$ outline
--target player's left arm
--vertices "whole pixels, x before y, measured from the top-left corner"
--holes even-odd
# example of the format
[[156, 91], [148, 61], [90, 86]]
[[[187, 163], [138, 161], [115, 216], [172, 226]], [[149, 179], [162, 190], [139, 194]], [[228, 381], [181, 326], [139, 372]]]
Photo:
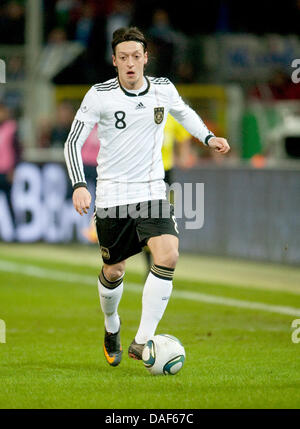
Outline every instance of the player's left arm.
[[230, 146], [225, 138], [217, 137], [209, 130], [203, 121], [197, 113], [189, 106], [184, 102], [178, 93], [174, 85], [170, 82], [168, 86], [170, 99], [170, 114], [191, 134], [198, 139], [203, 142], [204, 145], [209, 147], [215, 149], [218, 153], [225, 154], [230, 150]]

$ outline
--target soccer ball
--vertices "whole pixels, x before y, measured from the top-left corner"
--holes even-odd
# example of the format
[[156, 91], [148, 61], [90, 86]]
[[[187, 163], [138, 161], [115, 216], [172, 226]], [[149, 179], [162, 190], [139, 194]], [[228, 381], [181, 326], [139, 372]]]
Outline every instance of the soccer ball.
[[185, 349], [179, 340], [173, 336], [165, 334], [159, 334], [161, 335], [156, 335], [150, 338], [145, 345], [142, 354], [142, 358], [144, 365], [152, 375], [175, 375], [182, 367], [185, 360]]

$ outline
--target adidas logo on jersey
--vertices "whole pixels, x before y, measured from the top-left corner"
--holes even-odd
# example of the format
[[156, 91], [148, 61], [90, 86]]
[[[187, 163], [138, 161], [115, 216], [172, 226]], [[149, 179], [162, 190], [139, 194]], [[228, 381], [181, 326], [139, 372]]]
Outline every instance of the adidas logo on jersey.
[[142, 109], [146, 108], [146, 105], [145, 107], [141, 101], [140, 104], [139, 102], [135, 109], [138, 110], [138, 109]]

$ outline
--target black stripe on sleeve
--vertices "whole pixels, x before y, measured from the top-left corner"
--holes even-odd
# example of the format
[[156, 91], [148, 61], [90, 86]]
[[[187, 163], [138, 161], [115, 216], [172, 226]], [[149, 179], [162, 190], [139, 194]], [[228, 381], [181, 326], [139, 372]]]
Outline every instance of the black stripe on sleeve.
[[72, 143], [72, 144], [74, 151], [76, 162], [77, 171], [79, 178], [79, 182], [83, 182], [84, 181], [78, 158], [77, 147], [76, 149], [76, 144], [79, 138], [85, 123], [81, 122], [76, 137]]
[[72, 132], [69, 135], [67, 142], [68, 159], [72, 176], [72, 181], [75, 182], [77, 181], [75, 175], [72, 162], [71, 161], [70, 148], [70, 144], [73, 138], [75, 131], [76, 133], [76, 129], [78, 122], [78, 120], [75, 121]]
[[81, 122], [77, 120], [75, 127], [75, 131], [69, 143], [69, 153], [70, 161], [74, 169], [74, 182], [80, 182], [80, 174], [78, 174], [78, 170], [76, 169], [75, 156], [74, 158], [73, 146], [72, 148], [73, 141], [76, 141], [77, 139], [78, 130], [80, 129], [81, 123]]

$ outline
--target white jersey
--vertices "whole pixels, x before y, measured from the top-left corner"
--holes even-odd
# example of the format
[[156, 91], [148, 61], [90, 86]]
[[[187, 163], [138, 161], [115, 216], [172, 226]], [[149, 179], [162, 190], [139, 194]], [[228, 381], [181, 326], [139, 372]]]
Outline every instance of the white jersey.
[[117, 77], [102, 83], [92, 86], [86, 94], [76, 114], [68, 137], [65, 146], [64, 152], [69, 175], [74, 188], [86, 184], [81, 154], [81, 148], [95, 124], [98, 123], [98, 136], [100, 140], [100, 148], [97, 159], [98, 164], [97, 168], [96, 207], [112, 207], [118, 205], [135, 203], [150, 200], [166, 198], [164, 178], [164, 171], [161, 151], [164, 135], [164, 129], [167, 118], [169, 112], [191, 134], [206, 144], [213, 133], [209, 131], [201, 119], [182, 99], [168, 78], [145, 77], [145, 88], [141, 88], [141, 92], [127, 90], [121, 86]]

